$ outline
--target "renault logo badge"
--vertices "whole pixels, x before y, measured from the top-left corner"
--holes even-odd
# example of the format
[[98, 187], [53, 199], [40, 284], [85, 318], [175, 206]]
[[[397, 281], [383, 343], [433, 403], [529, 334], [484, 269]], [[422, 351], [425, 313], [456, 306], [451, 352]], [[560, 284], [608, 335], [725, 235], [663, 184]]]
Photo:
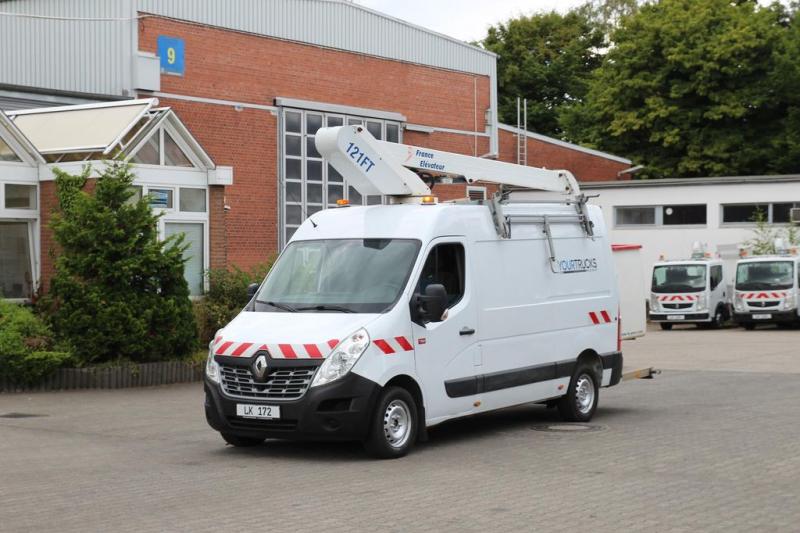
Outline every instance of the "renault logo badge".
[[266, 356], [260, 354], [253, 363], [251, 369], [253, 375], [257, 381], [263, 381], [265, 377], [268, 368]]

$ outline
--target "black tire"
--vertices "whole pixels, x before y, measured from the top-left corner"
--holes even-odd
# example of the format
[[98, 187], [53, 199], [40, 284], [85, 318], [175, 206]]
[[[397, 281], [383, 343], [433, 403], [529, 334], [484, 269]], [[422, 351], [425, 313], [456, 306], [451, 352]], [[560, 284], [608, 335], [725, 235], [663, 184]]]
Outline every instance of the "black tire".
[[722, 307], [718, 307], [716, 311], [713, 319], [710, 325], [714, 329], [720, 329], [723, 327], [725, 320], [725, 313]]
[[[602, 376], [602, 367], [598, 361], [593, 364], [582, 362], [577, 365], [569, 384], [567, 394], [559, 399], [557, 406], [562, 419], [569, 422], [589, 422], [592, 418], [597, 407], [599, 398], [600, 382], [600, 376]], [[591, 384], [592, 398], [588, 405], [582, 408], [579, 406], [584, 402], [578, 397], [579, 389], [587, 386], [584, 380], [589, 380]]]
[[226, 443], [235, 447], [251, 447], [256, 446], [264, 442], [265, 439], [262, 438], [246, 437], [239, 436], [227, 433], [221, 433], [222, 438]]
[[751, 331], [755, 329], [756, 326], [755, 323], [743, 323], [742, 326], [743, 326], [745, 330]]
[[[419, 421], [418, 416], [418, 408], [411, 394], [405, 389], [392, 386], [383, 391], [374, 411], [368, 435], [363, 444], [367, 452], [374, 457], [384, 459], [393, 459], [405, 456], [413, 446], [416, 440]], [[404, 426], [405, 432], [399, 431]]]
[[659, 324], [661, 329], [667, 331], [672, 329], [673, 324], [669, 323], [662, 322], [660, 323]]

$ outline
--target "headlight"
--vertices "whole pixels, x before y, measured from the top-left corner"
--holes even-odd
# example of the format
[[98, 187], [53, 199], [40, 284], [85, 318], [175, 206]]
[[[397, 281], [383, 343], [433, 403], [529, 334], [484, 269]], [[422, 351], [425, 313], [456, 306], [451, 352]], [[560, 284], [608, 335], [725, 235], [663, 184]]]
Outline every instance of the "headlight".
[[698, 297], [696, 305], [696, 310], [701, 311], [705, 310], [707, 307], [708, 301], [707, 296], [705, 293], [701, 293]]
[[358, 360], [370, 344], [370, 339], [366, 330], [362, 328], [351, 335], [337, 345], [333, 352], [324, 361], [315, 374], [312, 382], [311, 387], [327, 384], [342, 377], [348, 373]]
[[783, 310], [790, 310], [794, 308], [795, 306], [795, 297], [793, 293], [786, 293], [782, 306]]
[[657, 295], [653, 294], [651, 294], [650, 301], [650, 308], [651, 312], [655, 312], [660, 310], [660, 306]]
[[736, 294], [734, 298], [734, 309], [739, 312], [745, 312], [746, 310], [744, 301], [740, 294]]
[[209, 344], [209, 350], [206, 365], [206, 374], [209, 379], [213, 382], [219, 384], [220, 382], [220, 368], [218, 363], [214, 360], [214, 356], [212, 347], [214, 341], [212, 340]]

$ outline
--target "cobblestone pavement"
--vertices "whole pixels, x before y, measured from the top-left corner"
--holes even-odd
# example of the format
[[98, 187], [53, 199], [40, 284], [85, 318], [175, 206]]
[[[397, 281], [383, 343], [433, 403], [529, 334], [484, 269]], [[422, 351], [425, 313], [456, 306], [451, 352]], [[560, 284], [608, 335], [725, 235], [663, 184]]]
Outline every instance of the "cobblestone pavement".
[[[431, 440], [400, 461], [368, 460], [357, 444], [301, 444], [272, 441], [253, 449], [226, 448], [217, 434], [204, 424], [201, 387], [197, 384], [135, 390], [0, 396], [0, 414], [19, 413], [43, 415], [30, 418], [0, 418], [0, 531], [399, 531], [768, 531], [800, 531], [800, 388], [797, 375], [788, 370], [776, 353], [787, 349], [798, 365], [800, 331], [745, 332], [769, 341], [772, 365], [765, 365], [757, 340], [744, 341], [734, 332], [673, 331], [649, 331], [647, 337], [625, 345], [629, 361], [650, 361], [667, 368], [715, 368], [713, 362], [728, 350], [730, 371], [668, 369], [654, 380], [630, 382], [602, 391], [594, 431], [535, 431], [558, 421], [555, 412], [539, 406], [525, 406], [443, 425], [431, 431]], [[702, 349], [708, 332], [714, 350]], [[700, 364], [713, 351], [712, 363]]]

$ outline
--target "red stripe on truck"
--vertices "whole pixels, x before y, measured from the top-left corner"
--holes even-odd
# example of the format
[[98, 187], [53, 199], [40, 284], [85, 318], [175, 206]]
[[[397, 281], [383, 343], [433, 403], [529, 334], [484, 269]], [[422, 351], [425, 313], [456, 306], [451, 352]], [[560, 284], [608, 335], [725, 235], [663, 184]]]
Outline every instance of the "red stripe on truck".
[[375, 339], [374, 343], [383, 353], [388, 355], [396, 352], [385, 340], [381, 339]]
[[279, 348], [285, 358], [296, 359], [297, 355], [294, 350], [290, 344], [278, 344]]
[[596, 314], [595, 312], [589, 312], [589, 315], [592, 321], [595, 325], [600, 323], [599, 319]]
[[413, 346], [410, 343], [406, 338], [402, 336], [397, 336], [399, 337], [395, 337], [395, 341], [399, 344], [402, 349], [406, 351], [410, 351], [413, 350]]
[[253, 345], [253, 343], [241, 343], [231, 354], [232, 356], [236, 356], [237, 357], [242, 355], [247, 349]]
[[603, 318], [606, 323], [610, 323], [612, 321], [611, 318], [606, 310], [600, 311]]
[[316, 344], [303, 344], [304, 348], [309, 356], [309, 357], [314, 358], [321, 358], [322, 354]]

